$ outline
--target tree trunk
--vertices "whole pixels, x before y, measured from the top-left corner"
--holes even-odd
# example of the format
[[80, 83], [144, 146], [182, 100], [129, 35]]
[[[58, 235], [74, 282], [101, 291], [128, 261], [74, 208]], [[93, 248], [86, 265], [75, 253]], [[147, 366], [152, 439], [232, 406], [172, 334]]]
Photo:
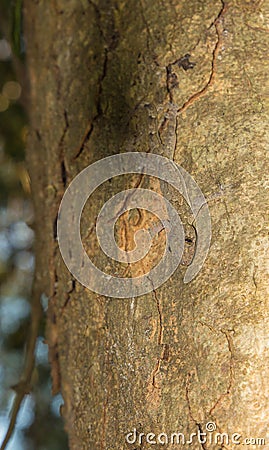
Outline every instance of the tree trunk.
[[[25, 0], [25, 27], [31, 98], [30, 115], [31, 129], [28, 141], [28, 157], [36, 215], [36, 234], [37, 282], [49, 298], [48, 333], [54, 393], [60, 389], [64, 398], [63, 412], [71, 449], [87, 449], [164, 448], [173, 448], [180, 437], [178, 448], [206, 449], [233, 448], [245, 448], [244, 438], [266, 438], [269, 411], [268, 392], [269, 369], [267, 257], [268, 246], [266, 226], [266, 176], [268, 172], [265, 133], [266, 116], [264, 96], [267, 77], [265, 7], [264, 1], [232, 0], [226, 3], [215, 0], [152, 1], [148, 0], [54, 0], [50, 2]], [[123, 189], [139, 187], [153, 189], [165, 196], [176, 206], [185, 228], [186, 241], [182, 262], [171, 278], [159, 288], [140, 297], [121, 299], [99, 295], [85, 288], [71, 276], [61, 257], [56, 236], [57, 214], [61, 199], [69, 183], [85, 167], [107, 156], [127, 151], [155, 153], [174, 160], [194, 177], [206, 197], [212, 220], [212, 239], [209, 253], [201, 272], [189, 283], [183, 283], [184, 274], [195, 253], [195, 231], [191, 212], [177, 192], [155, 178], [137, 175], [122, 176], [105, 183], [86, 204], [81, 221], [81, 233], [89, 255], [104, 269], [108, 261], [98, 248], [95, 232], [96, 216], [107, 199]], [[121, 215], [115, 234], [122, 248], [132, 249], [133, 233], [152, 216], [144, 211]], [[145, 271], [145, 264], [137, 262], [132, 268], [129, 264], [116, 265], [119, 274], [133, 276]], [[160, 233], [151, 262], [161, 253], [165, 237]], [[172, 439], [171, 433], [185, 434]]]

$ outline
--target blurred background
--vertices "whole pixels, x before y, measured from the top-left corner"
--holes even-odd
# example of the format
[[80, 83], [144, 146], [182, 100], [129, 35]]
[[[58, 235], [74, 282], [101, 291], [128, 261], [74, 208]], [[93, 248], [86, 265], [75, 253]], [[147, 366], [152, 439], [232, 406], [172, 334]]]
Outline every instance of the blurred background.
[[[34, 234], [32, 228], [34, 221], [34, 215], [31, 199], [31, 186], [25, 162], [25, 150], [28, 126], [27, 116], [24, 106], [27, 95], [22, 87], [26, 61], [25, 48], [23, 36], [22, 0], [0, 0], [0, 449], [8, 427], [15, 394], [11, 387], [18, 383], [23, 369], [25, 354], [25, 342], [29, 328], [30, 316], [31, 290], [35, 260], [33, 252]], [[63, 401], [60, 395], [51, 397], [51, 384], [47, 345], [44, 343], [46, 307], [48, 299], [42, 298], [44, 317], [40, 325], [39, 335], [36, 346], [36, 363], [33, 375], [32, 390], [24, 399], [18, 415], [15, 430], [6, 448], [10, 450], [64, 450], [69, 448], [60, 413], [60, 407]]]

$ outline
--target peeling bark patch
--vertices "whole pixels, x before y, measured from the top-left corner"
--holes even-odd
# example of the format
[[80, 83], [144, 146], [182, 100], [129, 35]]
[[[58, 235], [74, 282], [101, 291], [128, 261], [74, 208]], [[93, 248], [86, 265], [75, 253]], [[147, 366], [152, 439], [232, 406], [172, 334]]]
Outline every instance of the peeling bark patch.
[[191, 57], [191, 55], [189, 54], [187, 54], [177, 60], [175, 61], [177, 62], [173, 63], [178, 65], [178, 67], [181, 67], [186, 71], [195, 67], [196, 63], [189, 60]]

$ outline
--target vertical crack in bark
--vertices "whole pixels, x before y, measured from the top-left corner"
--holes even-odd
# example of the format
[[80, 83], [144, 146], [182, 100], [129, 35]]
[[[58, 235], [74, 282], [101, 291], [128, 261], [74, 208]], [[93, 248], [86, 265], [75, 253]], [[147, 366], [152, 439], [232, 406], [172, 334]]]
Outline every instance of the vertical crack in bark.
[[254, 295], [256, 296], [258, 288], [257, 280], [256, 279], [257, 267], [254, 265], [252, 276], [252, 278], [255, 289]]
[[[161, 145], [165, 150], [165, 154], [166, 154], [168, 158], [172, 158], [175, 153], [177, 145], [177, 139], [178, 117], [177, 119], [178, 106], [175, 104], [170, 102], [164, 116], [164, 118], [160, 126], [157, 131]], [[167, 129], [166, 133], [167, 137], [165, 144], [162, 136], [165, 129]]]
[[223, 399], [229, 395], [231, 391], [233, 383], [234, 377], [234, 345], [231, 337], [228, 330], [220, 330], [222, 334], [224, 334], [226, 338], [228, 346], [228, 349], [230, 353], [229, 377], [228, 385], [226, 390], [227, 391], [220, 395], [220, 396], [211, 409], [210, 408], [209, 414], [212, 415], [217, 406], [219, 406]]
[[172, 71], [172, 66], [178, 63], [178, 59], [171, 63], [166, 66], [166, 88], [168, 93], [169, 101], [169, 105], [164, 117], [164, 119], [158, 130], [158, 133], [163, 146], [164, 146], [163, 142], [161, 138], [161, 134], [164, 128], [167, 126], [169, 127], [168, 136], [168, 148], [169, 146], [168, 153], [169, 151], [168, 157], [174, 159], [174, 157], [177, 145], [177, 135], [178, 121], [177, 117], [178, 111], [178, 105], [174, 104], [173, 89], [177, 84], [177, 79], [176, 75]]
[[[189, 393], [190, 395], [190, 387], [189, 389], [190, 379], [192, 374], [189, 372], [187, 375], [187, 377], [185, 387], [185, 391], [186, 399], [190, 417], [191, 419], [195, 424], [197, 428], [200, 433], [203, 433], [201, 424], [194, 418], [191, 407], [190, 398]], [[204, 443], [199, 442], [203, 450], [207, 450], [207, 448]]]
[[69, 127], [68, 114], [66, 110], [64, 110], [64, 118], [65, 126], [61, 137], [59, 143], [59, 148], [62, 153], [63, 151], [63, 146], [66, 134]]
[[[173, 88], [177, 83], [176, 75], [172, 71], [172, 66], [175, 64], [180, 64], [186, 70], [194, 67], [194, 64], [189, 61], [190, 54], [186, 54], [183, 58], [178, 59], [171, 63], [166, 66], [166, 88], [168, 93], [169, 101], [171, 105], [177, 108], [176, 112], [175, 119], [176, 124], [174, 128], [174, 143], [172, 153], [172, 159], [174, 161], [177, 144], [177, 131], [178, 123], [177, 118], [178, 114], [184, 112], [197, 100], [201, 97], [205, 95], [214, 82], [216, 71], [217, 59], [220, 47], [222, 42], [221, 29], [221, 21], [227, 9], [226, 3], [222, 0], [221, 0], [222, 6], [217, 16], [208, 29], [211, 29], [214, 25], [216, 32], [216, 37], [217, 37], [215, 46], [213, 50], [212, 57], [211, 69], [208, 81], [203, 88], [189, 97], [189, 99], [185, 101], [183, 105], [179, 108], [174, 104], [173, 92]], [[165, 118], [160, 128], [161, 130], [165, 126], [167, 119]]]
[[83, 151], [87, 142], [89, 142], [91, 136], [94, 128], [94, 125], [96, 121], [102, 114], [101, 101], [102, 91], [103, 89], [102, 84], [105, 78], [107, 73], [108, 54], [108, 50], [109, 49], [105, 48], [104, 53], [103, 70], [98, 82], [98, 88], [97, 97], [96, 108], [97, 112], [96, 113], [88, 125], [85, 131], [82, 139], [75, 153], [74, 159], [75, 159], [79, 158]]
[[79, 158], [84, 149], [86, 144], [90, 139], [94, 128], [94, 124], [98, 118], [102, 116], [101, 99], [103, 88], [102, 84], [107, 74], [108, 54], [108, 49], [105, 43], [105, 39], [101, 24], [101, 12], [97, 6], [92, 0], [88, 0], [89, 4], [93, 6], [97, 20], [96, 22], [100, 35], [100, 37], [103, 42], [104, 48], [104, 55], [102, 72], [99, 78], [98, 83], [97, 95], [96, 108], [97, 112], [96, 113], [88, 125], [85, 131], [80, 143], [75, 151], [74, 159]]
[[103, 68], [101, 76], [99, 80], [99, 85], [97, 97], [97, 114], [95, 120], [100, 116], [102, 115], [101, 101], [101, 97], [103, 89], [103, 82], [105, 78], [107, 73], [108, 55], [108, 50], [109, 49], [105, 48], [104, 53], [104, 57]]
[[64, 142], [69, 126], [68, 115], [66, 110], [64, 110], [64, 118], [65, 124], [62, 135], [61, 137], [58, 145], [59, 149], [59, 154], [61, 173], [61, 178], [63, 185], [64, 189], [66, 187], [67, 179], [67, 172], [65, 158], [64, 153]]
[[[201, 435], [203, 432], [203, 431], [202, 427], [200, 423], [196, 423], [198, 429]], [[199, 442], [203, 450], [207, 450], [207, 445], [206, 447], [205, 443]]]
[[197, 422], [194, 417], [192, 411], [190, 401], [189, 395], [190, 389], [189, 390], [190, 379], [192, 374], [189, 372], [187, 375], [187, 377], [185, 387], [185, 392], [187, 404], [189, 412], [190, 417], [193, 421], [196, 425], [197, 423]]
[[63, 305], [61, 311], [62, 309], [62, 313], [63, 311], [66, 307], [69, 302], [69, 301], [71, 298], [73, 292], [75, 291], [76, 287], [76, 281], [77, 280], [73, 279], [71, 281], [71, 287], [66, 293], [66, 299]]
[[155, 289], [153, 289], [153, 293], [155, 298], [157, 309], [159, 317], [159, 326], [158, 341], [158, 345], [162, 345], [163, 343], [163, 320], [161, 308], [160, 304], [160, 300], [158, 297]]
[[[208, 414], [212, 415], [213, 410], [219, 405], [223, 398], [224, 398], [229, 395], [231, 391], [234, 378], [234, 347], [232, 339], [229, 333], [230, 332], [235, 330], [225, 330], [221, 329], [220, 331], [225, 337], [227, 341], [229, 353], [230, 353], [229, 377], [229, 379], [227, 387], [225, 392], [220, 395], [218, 399], [210, 410]], [[207, 327], [211, 332], [218, 333], [218, 330], [217, 330], [210, 325], [202, 321], [198, 321], [201, 325]]]
[[[57, 296], [58, 277], [55, 263], [58, 249], [57, 236], [57, 230], [58, 208], [57, 209], [52, 229], [53, 234], [54, 248], [52, 246], [49, 262], [50, 286], [48, 315], [47, 316], [47, 329], [46, 333], [49, 349], [49, 359], [51, 368], [52, 386], [52, 390], [53, 394], [57, 394], [61, 389], [61, 379], [58, 350], [58, 329], [56, 309], [54, 300]], [[62, 183], [63, 189], [65, 189], [67, 183], [68, 173], [65, 157], [65, 140], [69, 127], [68, 112], [65, 110], [63, 111], [64, 123], [63, 131], [58, 144], [60, 179]], [[62, 192], [59, 183], [58, 187], [52, 185], [55, 191], [55, 196], [58, 200]]]
[[212, 57], [211, 72], [208, 81], [204, 87], [200, 90], [194, 94], [179, 108], [178, 113], [183, 113], [187, 109], [197, 100], [202, 96], [206, 94], [208, 90], [212, 85], [214, 81], [216, 72], [217, 59], [220, 47], [222, 42], [221, 31], [221, 21], [227, 9], [226, 3], [222, 0], [222, 7], [219, 13], [216, 18], [210, 26], [209, 29], [213, 26], [215, 27], [216, 33], [217, 38], [215, 46], [213, 50]]
[[[209, 29], [213, 26], [215, 27], [217, 40], [215, 46], [213, 50], [212, 57], [211, 69], [208, 81], [203, 88], [189, 97], [180, 108], [177, 109], [176, 114], [175, 140], [175, 144], [173, 150], [172, 159], [174, 161], [177, 144], [177, 131], [178, 123], [177, 118], [178, 114], [184, 112], [196, 101], [207, 93], [209, 88], [213, 85], [216, 73], [217, 58], [221, 45], [222, 41], [221, 30], [221, 22], [225, 13], [227, 9], [226, 3], [222, 0], [221, 0], [222, 6], [217, 16], [210, 26]], [[173, 84], [172, 73], [172, 65], [177, 63], [179, 61], [177, 60], [167, 66], [166, 67], [166, 86], [169, 97], [169, 101], [173, 106], [173, 95], [171, 87], [171, 81]]]
[[160, 300], [158, 297], [155, 289], [153, 289], [153, 293], [156, 303], [159, 319], [159, 330], [157, 342], [159, 344], [157, 345], [162, 347], [160, 357], [158, 358], [155, 366], [152, 373], [152, 385], [153, 387], [158, 389], [158, 387], [156, 383], [156, 377], [160, 370], [161, 364], [161, 362], [164, 358], [166, 347], [163, 343], [163, 333], [164, 329], [163, 322], [162, 308], [161, 310]]
[[77, 149], [76, 148], [74, 159], [75, 159], [79, 158], [84, 149], [85, 145], [90, 139], [91, 135], [93, 131], [93, 122], [96, 120], [97, 116], [97, 115], [93, 118], [92, 122], [89, 123], [85, 131], [82, 139]]
[[142, 1], [143, 0], [139, 0], [140, 6], [140, 8], [142, 20], [145, 26], [147, 33], [147, 49], [150, 54], [151, 52], [149, 42], [150, 37], [151, 39], [151, 34], [149, 26], [145, 17], [144, 11], [144, 7]]
[[107, 420], [107, 416], [108, 398], [108, 392], [106, 392], [106, 396], [103, 405], [103, 422], [102, 433], [101, 446], [101, 450], [105, 450], [107, 448], [106, 443], [106, 434]]
[[[49, 298], [49, 305], [47, 313], [47, 324], [46, 335], [49, 351], [49, 360], [51, 371], [52, 387], [52, 391], [53, 395], [57, 394], [61, 389], [61, 377], [59, 360], [58, 347], [58, 328], [55, 301], [56, 296], [57, 298], [58, 278], [57, 271], [55, 265], [51, 264], [52, 268], [50, 271], [52, 280], [51, 281], [51, 290]], [[52, 260], [55, 261], [58, 247], [56, 241], [53, 253]], [[56, 216], [56, 222], [57, 220], [57, 214]]]
[[170, 103], [172, 104], [173, 102], [173, 94], [172, 90], [170, 86], [170, 82], [172, 75], [172, 65], [174, 65], [174, 63], [170, 64], [169, 63], [166, 67], [166, 87], [168, 94]]

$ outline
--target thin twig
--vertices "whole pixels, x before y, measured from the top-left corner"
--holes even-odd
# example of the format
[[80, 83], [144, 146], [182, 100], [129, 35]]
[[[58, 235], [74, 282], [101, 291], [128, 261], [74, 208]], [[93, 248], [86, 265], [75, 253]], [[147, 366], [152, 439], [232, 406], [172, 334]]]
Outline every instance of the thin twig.
[[19, 411], [23, 400], [25, 396], [30, 392], [31, 388], [31, 382], [33, 370], [35, 366], [35, 354], [36, 340], [38, 336], [39, 325], [42, 314], [42, 309], [40, 301], [40, 293], [38, 288], [34, 286], [33, 291], [32, 302], [31, 323], [28, 338], [26, 345], [26, 350], [25, 363], [21, 378], [18, 384], [13, 387], [16, 393], [11, 412], [9, 426], [4, 439], [1, 445], [0, 450], [5, 450], [9, 442], [15, 428], [16, 423]]

